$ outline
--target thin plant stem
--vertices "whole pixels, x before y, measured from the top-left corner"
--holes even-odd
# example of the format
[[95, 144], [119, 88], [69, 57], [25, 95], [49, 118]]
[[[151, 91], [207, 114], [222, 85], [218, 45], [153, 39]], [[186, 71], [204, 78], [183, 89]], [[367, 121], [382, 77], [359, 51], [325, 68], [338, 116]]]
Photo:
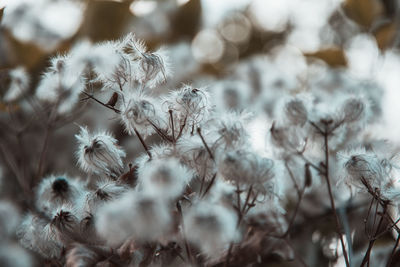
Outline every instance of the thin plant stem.
[[400, 234], [398, 234], [395, 244], [392, 250], [389, 258], [387, 263], [387, 267], [390, 267], [395, 253], [400, 241]]
[[187, 241], [187, 240], [185, 232], [185, 228], [183, 214], [181, 205], [179, 201], [178, 201], [176, 205], [179, 213], [180, 214], [182, 229], [182, 234], [184, 241], [185, 249], [187, 254], [188, 260], [191, 263], [193, 263], [193, 259], [189, 244]]
[[372, 249], [373, 246], [377, 238], [375, 237], [378, 235], [379, 231], [384, 219], [384, 215], [386, 212], [386, 206], [383, 207], [383, 213], [382, 211], [381, 217], [377, 226], [374, 236], [369, 242], [369, 244], [367, 250], [360, 266], [361, 267], [366, 266], [364, 265], [368, 263], [368, 267], [369, 266], [370, 256]]
[[199, 135], [206, 149], [209, 154], [211, 159], [214, 160], [214, 158], [213, 154], [210, 149], [205, 140], [201, 132], [201, 128], [197, 128], [197, 132]]
[[288, 227], [284, 234], [281, 236], [284, 237], [284, 238], [289, 235], [291, 228], [297, 216], [299, 210], [300, 204], [303, 198], [305, 190], [305, 186], [301, 191], [299, 197], [298, 201], [297, 201], [295, 209], [291, 218], [289, 222]]
[[202, 196], [202, 198], [204, 198], [210, 190], [211, 188], [215, 183], [216, 175], [217, 175], [215, 172], [210, 182], [204, 192]]
[[343, 253], [347, 267], [350, 267], [348, 257], [347, 251], [345, 245], [342, 234], [341, 234], [339, 217], [337, 213], [333, 195], [331, 186], [330, 182], [329, 171], [329, 152], [328, 135], [326, 132], [324, 135], [325, 156], [325, 162], [326, 170], [325, 175], [328, 189], [329, 197], [334, 216], [335, 221], [336, 225], [336, 229], [340, 239], [342, 247]]
[[287, 161], [285, 161], [285, 166], [293, 183], [299, 197], [300, 197], [301, 193], [300, 187], [298, 185], [294, 177], [293, 173], [290, 168]]
[[170, 120], [171, 121], [172, 135], [173, 142], [177, 141], [175, 139], [175, 134], [174, 123], [173, 114], [172, 110], [169, 110]]
[[136, 135], [140, 141], [145, 150], [148, 155], [150, 159], [152, 159], [152, 155], [149, 149], [143, 139], [139, 132], [138, 132], [136, 128], [134, 128], [134, 131]]

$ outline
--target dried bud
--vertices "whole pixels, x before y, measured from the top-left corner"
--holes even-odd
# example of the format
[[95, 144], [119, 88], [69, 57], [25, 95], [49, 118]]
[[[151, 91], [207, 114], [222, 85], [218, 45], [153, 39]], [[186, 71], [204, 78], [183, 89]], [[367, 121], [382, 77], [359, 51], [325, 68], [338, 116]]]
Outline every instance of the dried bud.
[[112, 107], [114, 107], [115, 106], [118, 100], [118, 93], [114, 92], [107, 103], [105, 104]]

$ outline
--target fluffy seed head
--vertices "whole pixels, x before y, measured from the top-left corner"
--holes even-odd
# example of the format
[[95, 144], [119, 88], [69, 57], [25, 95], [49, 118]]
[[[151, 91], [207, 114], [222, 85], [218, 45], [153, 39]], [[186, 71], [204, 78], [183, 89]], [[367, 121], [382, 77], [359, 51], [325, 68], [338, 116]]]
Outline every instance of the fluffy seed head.
[[84, 184], [80, 181], [76, 179], [70, 178], [64, 175], [60, 176], [51, 175], [51, 176], [45, 178], [41, 181], [36, 190], [36, 205], [39, 210], [47, 214], [49, 214], [54, 208], [58, 207], [63, 204], [75, 205], [76, 201], [80, 197], [85, 193], [85, 189]]
[[216, 143], [221, 146], [225, 148], [234, 148], [241, 147], [247, 144], [249, 139], [249, 135], [244, 126], [244, 122], [249, 119], [251, 115], [248, 113], [244, 113], [230, 112], [232, 113], [227, 113], [220, 116], [216, 115], [216, 116], [213, 120], [214, 123], [211, 132], [216, 135], [217, 139]]
[[129, 134], [135, 134], [135, 129], [141, 134], [146, 137], [154, 133], [154, 125], [157, 127], [163, 128], [163, 121], [156, 101], [152, 98], [141, 93], [133, 93], [126, 95], [123, 103], [121, 109], [121, 118]]
[[358, 97], [352, 97], [346, 100], [345, 100], [343, 104], [341, 109], [343, 114], [343, 118], [346, 123], [362, 122], [366, 120], [368, 117], [368, 104], [365, 100], [365, 99]]
[[150, 161], [140, 169], [138, 171], [139, 180], [143, 187], [144, 192], [150, 196], [156, 197], [167, 198], [167, 199], [172, 198], [178, 197], [182, 192], [184, 188], [188, 183], [191, 179], [192, 175], [187, 168], [180, 164], [178, 160], [174, 158], [170, 158], [168, 159], [155, 159]]
[[198, 245], [202, 251], [204, 253], [209, 256], [216, 256], [222, 249], [227, 248], [231, 242], [238, 239], [238, 234], [236, 230], [237, 217], [234, 212], [217, 203], [209, 203], [205, 201], [202, 201], [190, 209], [184, 217], [185, 227], [185, 233], [188, 240]]
[[372, 152], [368, 152], [363, 149], [359, 149], [340, 154], [339, 155], [339, 161], [344, 171], [343, 179], [346, 184], [350, 186], [354, 186], [357, 190], [367, 190], [367, 186], [374, 190], [377, 188], [382, 190], [392, 181], [392, 177], [391, 173], [394, 167], [390, 161], [386, 159], [382, 159]]
[[90, 133], [86, 127], [81, 127], [79, 135], [75, 135], [79, 143], [79, 147], [76, 153], [80, 167], [85, 171], [89, 173], [103, 174], [115, 178], [121, 175], [123, 171], [123, 163], [122, 158], [124, 158], [126, 154], [117, 144], [117, 140], [110, 134], [106, 132]]
[[118, 198], [124, 194], [127, 190], [127, 187], [122, 185], [116, 184], [115, 182], [107, 180], [102, 180], [97, 183], [96, 188], [85, 196], [85, 211], [90, 214], [96, 214], [98, 208], [102, 206], [105, 202], [111, 201]]
[[165, 101], [166, 106], [173, 112], [174, 118], [174, 122], [177, 127], [176, 133], [180, 130], [180, 126], [184, 125], [191, 126], [185, 128], [187, 129], [197, 125], [203, 121], [208, 117], [210, 110], [210, 97], [208, 91], [203, 88], [194, 88], [188, 85], [184, 85], [179, 91], [174, 91], [169, 95]]
[[127, 192], [124, 196], [119, 199], [109, 202], [102, 206], [99, 210], [97, 218], [95, 222], [97, 231], [109, 244], [120, 244], [128, 237], [132, 236], [141, 241], [154, 241], [163, 236], [169, 230], [171, 218], [170, 217], [169, 211], [164, 202], [158, 201], [157, 199], [151, 198], [141, 195], [136, 192]]
[[303, 101], [299, 98], [294, 98], [285, 103], [285, 114], [289, 121], [293, 123], [294, 124], [302, 126], [303, 125], [307, 122], [308, 115], [307, 114], [307, 110], [305, 105]]
[[227, 152], [221, 155], [219, 163], [219, 172], [225, 180], [230, 181], [236, 184], [241, 185], [260, 185], [262, 189], [262, 185], [270, 180], [274, 177], [273, 166], [274, 168], [274, 163], [272, 160], [265, 158], [259, 156], [253, 152], [248, 151], [240, 149]]

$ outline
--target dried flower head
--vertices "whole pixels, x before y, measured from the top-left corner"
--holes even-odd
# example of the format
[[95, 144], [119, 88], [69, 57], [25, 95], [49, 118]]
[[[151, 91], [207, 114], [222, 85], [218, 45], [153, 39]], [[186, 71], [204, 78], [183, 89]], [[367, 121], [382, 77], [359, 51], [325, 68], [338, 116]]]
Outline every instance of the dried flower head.
[[164, 202], [157, 201], [157, 199], [146, 197], [135, 192], [127, 192], [124, 196], [119, 199], [109, 202], [102, 206], [99, 210], [97, 218], [95, 222], [97, 232], [109, 243], [112, 245], [120, 244], [128, 237], [134, 236], [137, 240], [146, 241], [154, 241], [163, 236], [169, 230], [171, 218], [170, 217], [169, 211]]
[[190, 181], [192, 177], [191, 172], [185, 167], [175, 158], [170, 158], [166, 159], [155, 159], [150, 161], [141, 168], [138, 169], [138, 174], [139, 180], [143, 188], [144, 193], [152, 197], [158, 197], [166, 199], [175, 198], [181, 194], [185, 187]]
[[191, 129], [207, 119], [211, 108], [210, 104], [210, 98], [209, 94], [207, 90], [203, 88], [194, 88], [188, 85], [184, 85], [180, 90], [171, 92], [165, 101], [167, 108], [172, 111], [173, 115], [175, 130], [178, 133], [182, 127], [186, 126], [185, 130], [186, 129]]
[[79, 235], [79, 225], [80, 219], [78, 215], [74, 206], [67, 204], [63, 204], [52, 211], [50, 226], [57, 230], [58, 238], [65, 243], [70, 242], [73, 234]]
[[168, 159], [168, 158], [177, 156], [175, 147], [169, 143], [160, 143], [162, 144], [157, 144], [153, 145], [150, 149], [150, 152], [152, 156], [152, 159], [149, 158], [147, 154], [143, 154], [136, 158], [135, 161], [135, 165], [138, 166], [138, 169], [142, 169], [147, 163], [153, 159], [155, 160], [159, 160]]
[[152, 88], [161, 83], [166, 81], [167, 77], [170, 75], [169, 60], [164, 49], [159, 49], [156, 53], [148, 52], [146, 47], [144, 43], [136, 38], [131, 32], [120, 41], [119, 46], [120, 51], [127, 55], [129, 62], [130, 77], [135, 80], [144, 85], [150, 88]]
[[97, 210], [105, 203], [121, 197], [128, 189], [126, 186], [118, 184], [113, 181], [106, 180], [102, 180], [97, 183], [95, 189], [89, 192], [85, 197], [85, 211], [90, 214], [96, 214]]
[[354, 186], [358, 190], [367, 190], [368, 186], [372, 190], [378, 189], [381, 190], [385, 188], [385, 186], [391, 183], [392, 177], [391, 173], [394, 167], [390, 161], [386, 159], [382, 159], [372, 152], [367, 151], [364, 149], [357, 149], [355, 150], [351, 150], [344, 153], [338, 154], [340, 164], [343, 166], [344, 173], [343, 178], [345, 183], [350, 186]]
[[45, 178], [41, 181], [36, 190], [36, 205], [39, 210], [48, 214], [53, 211], [54, 208], [58, 207], [63, 204], [75, 205], [77, 199], [85, 193], [85, 188], [83, 182], [76, 179], [70, 178], [65, 175], [58, 176], [54, 175]]
[[351, 97], [344, 101], [342, 105], [341, 110], [344, 122], [348, 124], [353, 123], [357, 123], [355, 124], [362, 125], [369, 117], [369, 107], [368, 103], [366, 99], [362, 97]]
[[103, 174], [113, 178], [119, 177], [123, 171], [123, 163], [122, 159], [127, 154], [118, 146], [117, 141], [112, 135], [106, 132], [90, 133], [89, 132], [86, 127], [80, 127], [80, 133], [74, 136], [78, 139], [79, 147], [76, 153], [80, 167], [85, 171], [90, 173]]
[[32, 214], [28, 213], [24, 218], [22, 222], [17, 231], [17, 235], [22, 245], [26, 248], [30, 249], [39, 253], [45, 258], [57, 258], [61, 256], [62, 250], [64, 245], [60, 239], [59, 240], [58, 230], [53, 227], [52, 226], [49, 220], [36, 216]]
[[59, 71], [55, 72], [51, 69], [47, 72], [44, 73], [42, 77], [36, 90], [36, 95], [39, 100], [56, 105], [57, 105], [57, 110], [59, 114], [65, 114], [71, 111], [75, 106], [78, 102], [80, 93], [84, 90], [85, 84], [83, 76], [76, 74], [68, 65], [64, 68], [59, 66], [57, 67], [61, 69]]
[[300, 97], [292, 97], [286, 101], [283, 108], [284, 110], [284, 115], [290, 123], [294, 124], [295, 125], [303, 126], [307, 121], [308, 117], [308, 112], [307, 107], [305, 101]]
[[[192, 136], [187, 136], [180, 138], [176, 144], [176, 147], [179, 152], [178, 152], [181, 156], [181, 158], [187, 166], [196, 172], [199, 177], [205, 177], [206, 180], [210, 180], [214, 174], [216, 170], [216, 164], [214, 160], [210, 156], [201, 139], [197, 134]], [[208, 141], [207, 135], [205, 136], [206, 143]], [[213, 148], [209, 148], [213, 150]]]
[[213, 121], [212, 127], [210, 131], [216, 136], [216, 144], [224, 148], [236, 148], [241, 147], [247, 144], [249, 140], [249, 135], [245, 127], [245, 121], [248, 121], [251, 117], [251, 113], [241, 112], [242, 113], [234, 112], [231, 112], [223, 114], [215, 114], [212, 123]]
[[124, 102], [121, 107], [121, 119], [124, 124], [127, 131], [132, 135], [137, 131], [145, 137], [150, 135], [155, 132], [155, 127], [163, 128], [164, 122], [161, 115], [156, 99], [153, 98], [142, 93], [131, 93], [126, 95], [125, 94]]
[[270, 181], [274, 176], [274, 162], [270, 159], [264, 158], [258, 155], [253, 152], [241, 149], [226, 152], [220, 156], [219, 160], [218, 169], [219, 172], [224, 179], [240, 186], [256, 185], [259, 191], [264, 191], [265, 194], [268, 190], [261, 190], [266, 182]]
[[217, 203], [210, 203], [206, 201], [202, 201], [191, 207], [184, 217], [186, 239], [191, 242], [199, 246], [202, 252], [209, 256], [217, 256], [222, 250], [227, 248], [232, 241], [237, 241], [239, 236], [236, 228], [237, 220], [236, 213]]
[[301, 151], [306, 144], [306, 139], [307, 133], [300, 128], [295, 126], [287, 126], [283, 125], [273, 122], [269, 132], [269, 136], [272, 144], [285, 156], [294, 152]]
[[136, 78], [140, 83], [144, 84], [149, 87], [152, 88], [159, 84], [166, 81], [167, 78], [170, 74], [170, 70], [168, 62], [168, 57], [165, 50], [161, 49], [154, 53], [142, 53], [141, 59], [139, 64], [141, 72], [138, 72], [142, 75]]

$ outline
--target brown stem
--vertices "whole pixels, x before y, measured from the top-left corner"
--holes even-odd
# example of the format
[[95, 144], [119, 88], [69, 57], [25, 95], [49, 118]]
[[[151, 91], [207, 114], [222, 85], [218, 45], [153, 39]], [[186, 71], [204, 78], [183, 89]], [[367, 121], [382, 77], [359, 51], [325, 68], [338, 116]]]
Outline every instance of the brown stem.
[[249, 202], [251, 193], [252, 193], [253, 185], [251, 185], [248, 190], [244, 204], [241, 212], [243, 216], [245, 213], [245, 211]]
[[328, 189], [329, 197], [334, 216], [335, 221], [336, 225], [336, 229], [340, 239], [342, 247], [343, 253], [347, 267], [350, 267], [347, 251], [345, 245], [342, 234], [341, 234], [339, 217], [337, 213], [333, 195], [330, 182], [329, 173], [329, 152], [328, 139], [328, 135], [326, 132], [324, 135], [325, 155], [325, 162], [326, 170], [325, 175]]
[[150, 159], [152, 159], [152, 155], [149, 149], [143, 139], [139, 132], [138, 132], [136, 128], [134, 128], [134, 131], [136, 135], [140, 141], [145, 150], [148, 155]]
[[205, 173], [202, 178], [200, 187], [199, 194], [201, 196], [203, 189], [205, 181], [206, 175], [206, 173]]
[[372, 208], [373, 203], [375, 199], [373, 198], [375, 197], [372, 197], [368, 210], [366, 218], [364, 221], [364, 231], [366, 235], [366, 237], [367, 235], [369, 239], [370, 238], [370, 234], [368, 233], [368, 229], [367, 225], [368, 219], [370, 215]]
[[193, 263], [193, 259], [190, 248], [189, 244], [187, 241], [186, 235], [185, 232], [185, 228], [183, 214], [181, 205], [179, 201], [177, 201], [176, 206], [178, 211], [180, 215], [182, 228], [182, 233], [184, 241], [185, 248], [188, 260], [191, 263]]
[[237, 203], [238, 219], [237, 226], [238, 228], [240, 224], [242, 219], [242, 217], [241, 202], [240, 197], [241, 191], [239, 186], [237, 183], [236, 187]]
[[177, 140], [180, 138], [183, 132], [184, 127], [186, 126], [187, 116], [185, 116], [185, 118], [182, 125], [181, 124], [180, 130], [176, 139]]
[[214, 157], [212, 152], [211, 151], [204, 138], [201, 132], [201, 129], [199, 128], [197, 128], [197, 132], [199, 135], [206, 149], [209, 154], [211, 159], [214, 161]]
[[366, 252], [362, 262], [360, 266], [361, 267], [363, 267], [368, 261], [368, 265], [369, 267], [370, 256], [372, 249], [373, 246], [377, 238], [376, 239], [377, 234], [378, 236], [379, 230], [383, 222], [384, 216], [384, 215], [386, 212], [386, 204], [383, 208], [383, 212], [381, 215], [381, 217], [377, 226], [374, 236], [369, 242], [369, 244]]
[[147, 120], [152, 126], [160, 137], [164, 140], [169, 142], [173, 142], [173, 140], [162, 131], [164, 130], [162, 130], [152, 121], [148, 119]]
[[172, 133], [172, 138], [175, 143], [175, 133], [174, 124], [173, 113], [172, 115], [173, 111], [171, 110], [169, 110], [170, 119], [171, 123]]
[[203, 193], [202, 198], [204, 198], [207, 194], [213, 185], [214, 185], [216, 177], [216, 173], [215, 172], [209, 184], [205, 190], [204, 195]]
[[387, 267], [390, 267], [394, 256], [398, 245], [400, 240], [400, 234], [398, 234], [398, 236], [396, 240], [395, 244], [392, 250], [389, 258], [387, 263]]
[[254, 204], [257, 199], [258, 195], [259, 194], [255, 194], [252, 201], [251, 200], [250, 204], [248, 204], [247, 208], [244, 212], [244, 214], [247, 214], [250, 209], [256, 205]]
[[288, 227], [286, 231], [283, 235], [282, 237], [284, 238], [288, 236], [290, 232], [292, 226], [297, 216], [299, 210], [300, 204], [303, 198], [305, 190], [305, 185], [304, 188], [301, 190], [298, 201], [296, 204], [296, 206], [292, 216], [289, 222]]
[[293, 183], [299, 197], [300, 197], [301, 193], [300, 187], [298, 185], [294, 177], [293, 173], [290, 168], [287, 161], [285, 161], [285, 166]]

